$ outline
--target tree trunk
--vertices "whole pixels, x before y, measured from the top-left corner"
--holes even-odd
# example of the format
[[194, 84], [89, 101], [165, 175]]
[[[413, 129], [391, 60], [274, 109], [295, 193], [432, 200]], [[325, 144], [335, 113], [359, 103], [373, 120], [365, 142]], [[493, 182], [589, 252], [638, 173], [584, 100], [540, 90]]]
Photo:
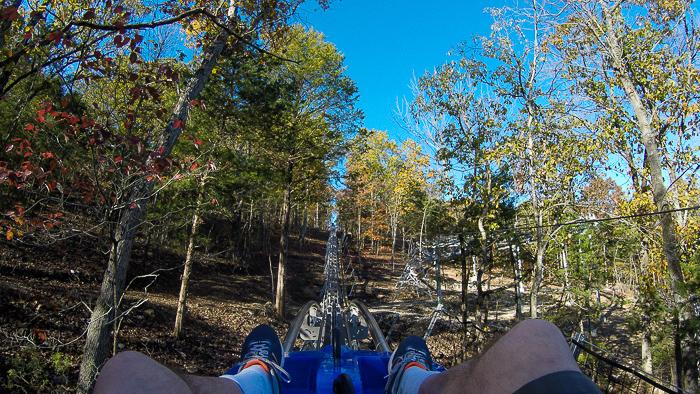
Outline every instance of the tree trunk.
[[[286, 265], [288, 252], [291, 197], [291, 179], [288, 179], [283, 198], [283, 205], [282, 209], [283, 213], [283, 220], [282, 233], [280, 239], [280, 249], [275, 304], [275, 309], [277, 314], [280, 318], [284, 318], [285, 312], [285, 293]], [[288, 178], [291, 178], [291, 163], [289, 169]]]
[[358, 257], [362, 246], [361, 240], [362, 238], [361, 225], [361, 206], [359, 203], [359, 197], [358, 200], [358, 215], [357, 228], [358, 226], [356, 240], [357, 243]]
[[537, 254], [536, 262], [532, 279], [530, 293], [530, 318], [538, 318], [538, 312], [537, 308], [539, 287], [541, 283], [543, 275], [543, 256], [544, 252], [543, 248], [542, 223], [542, 214], [538, 195], [536, 187], [536, 181], [534, 155], [534, 139], [532, 133], [534, 119], [532, 113], [535, 112], [531, 109], [532, 104], [528, 102], [528, 107], [529, 113], [527, 123], [528, 136], [527, 147], [528, 172], [530, 183], [531, 204], [537, 227], [535, 231]]
[[419, 250], [420, 258], [422, 258], [423, 254], [422, 250], [423, 242], [423, 236], [424, 232], [427, 213], [428, 208], [430, 203], [426, 203], [426, 205], [423, 211], [419, 240]]
[[[147, 201], [153, 190], [153, 181], [147, 181], [145, 175], [141, 175], [141, 179], [137, 180], [131, 192], [129, 202], [122, 210], [112, 243], [108, 266], [104, 276], [100, 292], [88, 326], [77, 390], [81, 393], [91, 392], [97, 375], [107, 357], [107, 348], [117, 305], [123, 294], [125, 280], [130, 256], [137, 230], [145, 214]], [[171, 118], [154, 148], [154, 152], [163, 147], [162, 156], [170, 155], [182, 129], [174, 127], [176, 121], [185, 121], [189, 112], [189, 103], [199, 95], [211, 73], [228, 38], [228, 33], [222, 29], [212, 42], [203, 50], [201, 63], [187, 85], [174, 108]], [[236, 5], [233, 1], [229, 6], [227, 27], [233, 28], [236, 23], [235, 13]]]
[[194, 241], [197, 230], [199, 226], [199, 210], [202, 203], [204, 192], [204, 186], [205, 179], [203, 178], [200, 184], [200, 190], [195, 210], [192, 221], [191, 230], [189, 237], [185, 263], [183, 271], [174, 327], [173, 331], [173, 335], [176, 339], [180, 339], [182, 327], [183, 318], [187, 308], [187, 294], [189, 285], [189, 281], [192, 269], [192, 258], [194, 247]]
[[[653, 129], [650, 115], [641, 98], [633, 82], [624, 59], [618, 37], [619, 31], [615, 27], [611, 8], [601, 3], [605, 20], [606, 36], [610, 59], [615, 73], [634, 112], [645, 150], [645, 163], [649, 171], [654, 203], [659, 212], [668, 210], [670, 206], [667, 196], [667, 189], [664, 182], [663, 169], [658, 146], [658, 133]], [[698, 357], [695, 340], [695, 331], [691, 328], [694, 317], [686, 296], [680, 292], [685, 280], [680, 263], [674, 219], [671, 213], [665, 213], [660, 216], [660, 222], [662, 230], [662, 246], [668, 269], [669, 274], [672, 280], [671, 288], [675, 305], [679, 313], [679, 320], [677, 336], [680, 346], [675, 347], [678, 351], [676, 358], [680, 360], [682, 371], [678, 374], [682, 389], [692, 392], [698, 391]]]
[[[465, 242], [463, 234], [459, 234], [461, 266], [462, 270], [462, 278], [461, 303], [463, 339], [463, 349], [467, 349], [469, 343], [468, 332], [468, 288], [470, 273], [467, 264], [465, 246]], [[463, 354], [463, 361], [467, 361], [466, 350]]]
[[[87, 331], [80, 371], [77, 392], [86, 393], [91, 392], [97, 375], [108, 355], [108, 348], [111, 331], [116, 317], [116, 310], [122, 298], [128, 265], [137, 229], [145, 212], [148, 197], [151, 193], [154, 183], [143, 180], [133, 189], [130, 198], [131, 203], [126, 206], [122, 211], [114, 233], [107, 270], [104, 275], [100, 293], [93, 309]], [[134, 208], [128, 208], [132, 203]]]
[[301, 252], [303, 248], [305, 242], [305, 238], [307, 229], [307, 216], [308, 216], [307, 212], [308, 210], [307, 203], [306, 199], [308, 199], [308, 185], [307, 183], [306, 190], [306, 194], [304, 204], [304, 206], [302, 224], [302, 229], [299, 242], [299, 251]]
[[538, 318], [538, 296], [539, 290], [543, 277], [543, 271], [544, 249], [543, 247], [538, 247], [537, 251], [535, 271], [532, 279], [530, 293], [530, 317], [534, 319]]
[[[651, 375], [653, 374], [653, 361], [651, 319], [648, 313], [644, 310], [641, 315], [642, 335], [641, 351], [642, 353], [642, 370]], [[647, 384], [646, 388], [646, 392], [650, 393], [653, 392], [653, 386]]]
[[515, 252], [513, 249], [513, 242], [509, 245], [511, 262], [513, 269], [515, 284], [515, 294], [516, 314], [516, 318], [518, 321], [522, 321], [521, 296], [520, 290], [521, 284], [521, 276], [519, 268], [519, 256], [518, 247], [516, 246]]
[[192, 269], [192, 257], [194, 246], [194, 239], [197, 229], [199, 221], [199, 217], [197, 213], [194, 213], [193, 218], [186, 256], [185, 264], [182, 277], [175, 322], [173, 333], [173, 335], [176, 339], [180, 339], [180, 333], [181, 335], [183, 317], [186, 311], [187, 294], [188, 290], [190, 276]]
[[395, 269], [395, 252], [396, 236], [398, 224], [398, 218], [394, 219], [392, 219], [392, 248], [391, 253], [392, 273], [393, 273]]
[[476, 339], [479, 352], [483, 349], [484, 341], [484, 330], [488, 314], [486, 303], [486, 296], [483, 290], [483, 276], [488, 264], [488, 237], [484, 225], [484, 221], [488, 211], [488, 205], [484, 204], [481, 215], [478, 220], [478, 226], [481, 236], [481, 262], [478, 268], [476, 278], [477, 299], [475, 313], [475, 321], [477, 326]]
[[570, 294], [569, 273], [568, 268], [568, 255], [567, 251], [566, 246], [563, 246], [562, 251], [562, 263], [564, 271], [565, 277], [564, 289], [563, 290], [565, 298], [565, 305], [568, 305], [571, 297]]

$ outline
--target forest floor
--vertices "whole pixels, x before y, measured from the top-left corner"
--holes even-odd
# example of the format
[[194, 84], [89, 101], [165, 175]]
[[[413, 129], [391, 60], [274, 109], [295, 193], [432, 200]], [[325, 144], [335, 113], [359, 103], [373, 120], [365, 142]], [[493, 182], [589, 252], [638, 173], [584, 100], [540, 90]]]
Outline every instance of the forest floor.
[[[187, 312], [182, 339], [173, 339], [172, 330], [179, 291], [183, 257], [179, 252], [148, 251], [136, 246], [131, 259], [127, 293], [120, 309], [126, 314], [120, 323], [116, 349], [140, 351], [173, 368], [201, 375], [219, 376], [237, 362], [242, 341], [251, 329], [261, 323], [270, 324], [282, 338], [296, 311], [309, 300], [316, 299], [323, 283], [322, 274], [328, 232], [312, 230], [304, 247], [300, 249], [296, 238], [291, 241], [288, 274], [288, 312], [285, 319], [277, 319], [273, 314], [270, 267], [278, 265], [276, 259], [243, 266], [223, 260], [197, 260], [191, 279]], [[0, 241], [0, 391], [27, 392], [72, 392], [76, 382], [90, 309], [99, 291], [107, 257], [86, 240], [75, 239], [50, 246], [29, 246], [14, 242]], [[346, 283], [351, 290], [350, 299], [360, 299], [373, 313], [385, 334], [391, 330], [388, 340], [394, 345], [410, 334], [424, 335], [436, 304], [435, 294], [418, 293], [412, 289], [405, 289], [395, 298], [395, 284], [403, 269], [403, 262], [392, 268], [389, 250], [377, 255], [363, 255], [362, 264], [345, 261], [343, 266], [354, 273]], [[456, 268], [444, 267], [444, 302], [447, 311], [438, 321], [428, 341], [434, 359], [447, 368], [471, 355], [462, 351], [458, 275]], [[626, 328], [630, 302], [620, 299], [604, 312], [606, 318], [595, 326], [597, 332], [596, 343], [612, 351], [626, 361], [638, 364], [639, 342]], [[491, 329], [504, 332], [516, 324], [514, 294], [510, 289], [490, 298]], [[546, 288], [543, 296], [545, 316], [559, 325], [566, 337], [574, 331], [571, 315], [553, 309], [559, 297], [558, 289]], [[493, 278], [493, 287], [502, 283], [498, 278]]]

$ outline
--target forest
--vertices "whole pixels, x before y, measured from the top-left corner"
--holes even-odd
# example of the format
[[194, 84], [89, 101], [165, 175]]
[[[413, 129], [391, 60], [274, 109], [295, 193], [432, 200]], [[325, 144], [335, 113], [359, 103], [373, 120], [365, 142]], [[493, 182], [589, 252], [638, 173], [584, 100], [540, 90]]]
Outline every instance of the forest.
[[[290, 277], [289, 256], [307, 246], [312, 233], [335, 223], [350, 234], [359, 261], [385, 253], [396, 280], [411, 249], [446, 235], [457, 236], [470, 263], [454, 268], [461, 275], [463, 299], [455, 312], [463, 319], [464, 345], [479, 349], [488, 339], [490, 298], [500, 291], [526, 288], [518, 318], [554, 318], [542, 299], [544, 287], [557, 288], [568, 320], [577, 327], [602, 314], [601, 291], [619, 295], [633, 311], [627, 325], [640, 342], [642, 370], [666, 374], [687, 392], [697, 392], [700, 355], [700, 153], [700, 26], [696, 7], [690, 0], [526, 0], [487, 10], [494, 23], [490, 32], [454, 44], [451, 59], [409, 82], [413, 93], [398, 105], [393, 117], [412, 138], [398, 141], [364, 123], [356, 84], [347, 74], [342, 53], [320, 33], [300, 23], [300, 0], [257, 0], [222, 2], [89, 0], [54, 1], [3, 0], [0, 21], [0, 217], [3, 298], [11, 294], [6, 279], [20, 263], [8, 257], [18, 249], [51, 254], [69, 275], [79, 275], [70, 262], [81, 254], [94, 257], [97, 273], [89, 278], [93, 295], [80, 300], [88, 315], [77, 343], [82, 354], [68, 385], [78, 392], [90, 392], [103, 362], [117, 351], [121, 320], [140, 306], [125, 301], [136, 270], [146, 277], [177, 268], [177, 309], [172, 316], [172, 340], [184, 340], [189, 288], [202, 261], [215, 259], [237, 266], [234, 276], [252, 272], [266, 275], [272, 315], [282, 323], [295, 313], [289, 302], [301, 289]], [[21, 348], [38, 347], [41, 361], [61, 365], [61, 346], [36, 344], [47, 339], [47, 329], [32, 331], [32, 341], [4, 341], [1, 386], [35, 392], [42, 386], [17, 377], [17, 364], [10, 360]], [[171, 254], [178, 264], [153, 265], [149, 275], [131, 259], [133, 254]], [[16, 338], [17, 327], [3, 319], [3, 336]], [[318, 0], [311, 7], [328, 8], [329, 0]], [[498, 276], [503, 286], [492, 287], [491, 278]], [[473, 301], [466, 302], [471, 282]]]

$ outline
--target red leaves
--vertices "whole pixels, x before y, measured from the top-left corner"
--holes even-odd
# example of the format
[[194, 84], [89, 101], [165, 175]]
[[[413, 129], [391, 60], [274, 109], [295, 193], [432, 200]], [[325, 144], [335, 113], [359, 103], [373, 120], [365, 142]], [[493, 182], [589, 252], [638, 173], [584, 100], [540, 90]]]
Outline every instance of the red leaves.
[[95, 8], [90, 8], [82, 17], [83, 20], [90, 20], [95, 18], [96, 16], [95, 12]]
[[173, 71], [170, 67], [166, 67], [165, 73], [166, 77], [172, 80], [172, 81], [176, 81], [180, 78], [179, 77], [178, 73]]
[[198, 138], [190, 136], [185, 136], [184, 139], [193, 141], [195, 148], [198, 148], [199, 145], [204, 145], [205, 143]]
[[116, 5], [118, 6], [114, 7], [113, 13], [123, 13], [124, 11], [124, 10], [123, 6], [119, 5]]
[[164, 147], [161, 147], [156, 151], [149, 152], [149, 155], [151, 158], [155, 158], [161, 156], [164, 152]]
[[130, 41], [130, 38], [128, 37], [124, 37], [123, 35], [119, 34], [120, 35], [116, 35], [114, 39], [114, 43], [117, 48], [120, 48], [125, 45]]
[[205, 111], [206, 111], [206, 107], [204, 103], [204, 100], [193, 100], [188, 104], [191, 106], [201, 106], [201, 108]]
[[130, 103], [134, 103], [137, 99], [139, 99], [141, 95], [141, 91], [140, 87], [133, 87], [129, 89], [129, 94], [130, 94], [132, 98], [130, 101]]
[[58, 30], [49, 34], [47, 38], [55, 43], [56, 45], [60, 43], [61, 39], [62, 39], [64, 34], [62, 30]]
[[133, 50], [135, 50], [137, 45], [142, 42], [143, 38], [144, 37], [138, 34], [135, 34], [133, 38], [131, 40], [130, 48]]
[[184, 130], [185, 129], [185, 125], [182, 121], [178, 120], [174, 123], [173, 128], [180, 129]]
[[119, 21], [114, 24], [115, 27], [119, 28], [119, 33], [122, 34], [126, 34], [126, 29], [123, 28], [124, 24], [123, 22]]
[[17, 11], [16, 7], [12, 6], [10, 6], [3, 9], [2, 14], [0, 18], [2, 20], [7, 20], [12, 21], [16, 19], [20, 16], [18, 12]]

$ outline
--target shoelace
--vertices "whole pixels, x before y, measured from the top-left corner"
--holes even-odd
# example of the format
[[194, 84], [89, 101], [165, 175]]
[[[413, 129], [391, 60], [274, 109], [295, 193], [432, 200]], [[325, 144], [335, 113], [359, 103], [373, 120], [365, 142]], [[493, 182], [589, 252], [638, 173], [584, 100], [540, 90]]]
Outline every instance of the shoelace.
[[387, 378], [403, 368], [408, 364], [412, 362], [416, 362], [422, 365], [427, 365], [427, 354], [423, 351], [412, 348], [409, 348], [405, 354], [397, 360], [393, 364], [391, 372], [384, 377]]
[[243, 358], [244, 360], [255, 356], [266, 358], [270, 357], [269, 356], [269, 352], [270, 344], [268, 341], [258, 341], [252, 343], [249, 350]]
[[260, 341], [251, 343], [250, 349], [242, 359], [239, 365], [245, 365], [253, 360], [258, 360], [277, 371], [279, 376], [285, 383], [289, 383], [291, 381], [291, 377], [289, 373], [281, 367], [274, 361], [269, 358], [269, 353], [270, 343], [266, 341]]

